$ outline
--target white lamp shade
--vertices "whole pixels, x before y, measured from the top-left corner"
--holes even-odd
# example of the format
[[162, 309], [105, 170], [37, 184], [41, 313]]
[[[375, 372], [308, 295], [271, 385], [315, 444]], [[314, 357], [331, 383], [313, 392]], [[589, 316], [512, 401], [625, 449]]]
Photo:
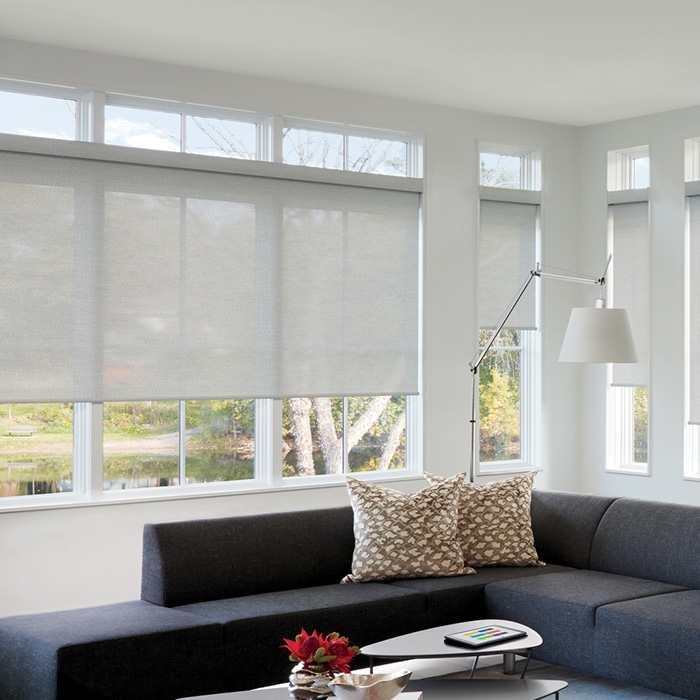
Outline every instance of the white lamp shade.
[[628, 314], [625, 309], [591, 308], [573, 308], [571, 314], [559, 357], [559, 362], [610, 363], [634, 363], [638, 362]]

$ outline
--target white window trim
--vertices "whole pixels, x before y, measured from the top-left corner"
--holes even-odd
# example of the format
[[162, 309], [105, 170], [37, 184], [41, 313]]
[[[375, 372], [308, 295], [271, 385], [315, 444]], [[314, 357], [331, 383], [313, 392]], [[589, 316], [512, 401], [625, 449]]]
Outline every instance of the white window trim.
[[[249, 480], [103, 491], [103, 404], [74, 403], [73, 454], [73, 491], [67, 493], [0, 498], [0, 512], [5, 512], [220, 496], [250, 493], [332, 487], [345, 484], [345, 474], [282, 478], [282, 401], [278, 399], [257, 399], [255, 403], [255, 445], [254, 478]], [[379, 129], [308, 120], [288, 119], [282, 116], [183, 102], [10, 80], [0, 79], [0, 90], [76, 100], [76, 140], [104, 143], [105, 105], [122, 106], [254, 123], [257, 127], [257, 160], [282, 163], [282, 130], [288, 126], [366, 137], [399, 141], [407, 144], [407, 177], [423, 177], [423, 141], [420, 135]], [[406, 468], [362, 473], [362, 478], [373, 482], [393, 482], [416, 479], [423, 471], [423, 394], [406, 397]], [[181, 477], [184, 467], [184, 443], [181, 429], [180, 458]], [[422, 257], [421, 253], [419, 287], [422, 300]], [[352, 173], [361, 178], [372, 174]], [[423, 363], [419, 357], [419, 374]], [[419, 312], [422, 319], [422, 302]]]

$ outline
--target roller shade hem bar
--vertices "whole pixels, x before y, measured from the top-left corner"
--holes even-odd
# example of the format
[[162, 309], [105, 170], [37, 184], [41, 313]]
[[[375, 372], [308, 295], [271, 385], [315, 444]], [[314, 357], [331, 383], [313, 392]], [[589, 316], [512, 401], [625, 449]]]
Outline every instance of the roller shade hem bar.
[[20, 400], [11, 398], [7, 399], [0, 397], [0, 404], [30, 404], [71, 403], [126, 403], [148, 401], [164, 402], [169, 401], [206, 401], [215, 400], [219, 401], [234, 400], [284, 400], [294, 398], [360, 398], [380, 396], [420, 396], [420, 390], [407, 391], [381, 392], [374, 391], [365, 393], [302, 394], [297, 394], [290, 396], [242, 396], [232, 395], [188, 396], [166, 396], [154, 397], [153, 395], [124, 398], [97, 398], [93, 397], [69, 398], [48, 398], [24, 399]]

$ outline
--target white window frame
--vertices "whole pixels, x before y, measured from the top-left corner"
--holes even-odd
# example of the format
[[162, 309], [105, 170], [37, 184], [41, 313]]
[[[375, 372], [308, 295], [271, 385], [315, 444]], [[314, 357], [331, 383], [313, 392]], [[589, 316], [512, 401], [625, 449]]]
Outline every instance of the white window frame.
[[[520, 460], [496, 460], [483, 463], [479, 457], [479, 431], [478, 400], [476, 401], [477, 413], [477, 423], [476, 476], [518, 473], [540, 468], [541, 459], [541, 330], [525, 330], [520, 332]], [[520, 190], [541, 191], [542, 173], [542, 150], [537, 147], [532, 147], [480, 140], [478, 146], [477, 178], [480, 176], [481, 153], [489, 153], [520, 158]], [[536, 246], [536, 259], [541, 259], [541, 226], [542, 212], [540, 206], [537, 217]], [[541, 304], [541, 294], [539, 285], [535, 285], [537, 320], [538, 329]], [[505, 193], [519, 191], [514, 188], [499, 188]], [[490, 352], [499, 352], [498, 348]]]
[[[690, 405], [689, 384], [686, 380], [684, 394], [684, 455], [683, 478], [690, 481], [700, 481], [700, 425], [689, 423]], [[685, 213], [684, 276], [684, 377], [688, 378], [690, 369], [690, 340], [689, 336], [690, 318], [690, 228], [688, 198], [686, 197]], [[700, 181], [700, 136], [686, 139], [684, 143], [685, 153], [685, 183]]]
[[[254, 478], [250, 480], [139, 488], [114, 491], [103, 491], [103, 405], [99, 403], [75, 403], [73, 414], [73, 492], [0, 498], [0, 512], [197, 497], [276, 490], [293, 490], [345, 483], [345, 474], [282, 478], [282, 399], [255, 399], [255, 441]], [[349, 125], [286, 118], [282, 116], [190, 103], [18, 81], [0, 79], [0, 90], [76, 100], [76, 140], [104, 142], [105, 105], [119, 106], [256, 123], [258, 160], [282, 162], [282, 134], [285, 126], [343, 134], [345, 141], [350, 135], [400, 141], [407, 144], [407, 177], [423, 177], [423, 147], [420, 135]], [[406, 396], [406, 468], [362, 473], [362, 478], [371, 481], [392, 481], [414, 479], [423, 472], [423, 399], [422, 394]], [[185, 469], [182, 418], [184, 402], [180, 402], [180, 476], [183, 483]], [[419, 259], [419, 299], [422, 299], [422, 253]], [[419, 384], [422, 385], [422, 362], [419, 357]], [[422, 315], [422, 301], [418, 312]]]
[[[612, 386], [612, 364], [607, 366], [606, 389], [606, 472], [642, 476], [651, 476], [649, 462], [634, 462], [634, 387], [626, 387]], [[645, 145], [608, 151], [607, 191], [636, 190], [635, 175], [635, 161], [640, 158], [651, 158], [650, 146]], [[612, 251], [613, 239], [613, 225], [612, 212], [608, 209], [607, 233], [608, 251]], [[647, 421], [647, 448], [650, 453], [651, 395], [649, 385], [647, 391], [648, 410]], [[609, 293], [614, 300], [614, 274], [609, 284]]]

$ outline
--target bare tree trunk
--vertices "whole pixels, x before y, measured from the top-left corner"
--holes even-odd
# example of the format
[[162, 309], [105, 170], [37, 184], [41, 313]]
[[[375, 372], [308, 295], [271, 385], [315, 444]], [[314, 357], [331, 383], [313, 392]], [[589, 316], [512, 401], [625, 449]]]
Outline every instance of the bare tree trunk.
[[[324, 470], [326, 474], [341, 474], [343, 470], [343, 444], [342, 435], [338, 436], [333, 419], [331, 402], [331, 398], [321, 397], [313, 400], [318, 438], [325, 465]], [[297, 474], [303, 476], [315, 474], [313, 462], [313, 447], [310, 412], [311, 399], [289, 399], [293, 425], [293, 430], [297, 459]], [[348, 430], [346, 448], [348, 452], [354, 448], [379, 418], [391, 399], [391, 396], [377, 396], [372, 399], [365, 410]], [[398, 427], [394, 445], [388, 458], [386, 470], [396, 449], [402, 428]], [[389, 441], [383, 454], [382, 459], [389, 448]], [[403, 419], [405, 425], [405, 415]]]
[[319, 442], [324, 460], [326, 474], [341, 474], [343, 470], [342, 436], [338, 437], [335, 426], [332, 413], [331, 399], [326, 397], [320, 397], [313, 400], [314, 405]]
[[377, 470], [388, 470], [392, 460], [400, 441], [401, 434], [405, 427], [406, 423], [406, 409], [404, 409], [397, 419], [391, 430], [380, 459]]
[[376, 396], [372, 400], [363, 413], [358, 418], [353, 425], [348, 427], [347, 447], [348, 453], [355, 447], [372, 426], [379, 418], [391, 399], [391, 396]]
[[310, 412], [311, 408], [311, 401], [307, 398], [290, 398], [289, 403], [291, 413], [296, 454], [297, 461], [296, 466], [297, 475], [302, 476], [315, 476], [315, 471], [313, 457], [313, 444], [311, 430]]

